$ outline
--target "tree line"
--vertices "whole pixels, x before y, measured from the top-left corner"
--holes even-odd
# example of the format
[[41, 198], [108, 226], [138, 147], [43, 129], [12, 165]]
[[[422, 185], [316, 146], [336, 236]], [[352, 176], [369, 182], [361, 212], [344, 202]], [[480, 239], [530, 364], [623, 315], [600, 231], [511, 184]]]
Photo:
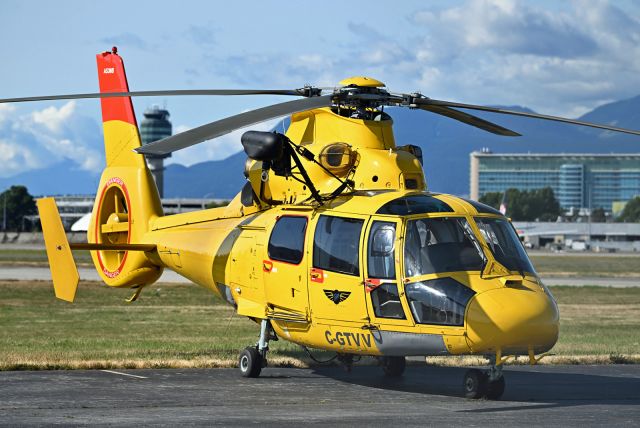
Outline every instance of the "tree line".
[[[503, 205], [506, 209], [506, 216], [516, 221], [554, 221], [564, 212], [556, 198], [552, 188], [548, 187], [540, 189], [528, 190], [509, 189], [504, 192], [489, 192], [480, 197], [479, 201], [498, 209]], [[640, 195], [629, 201], [622, 212], [615, 220], [619, 222], [640, 222]], [[606, 213], [604, 209], [600, 207], [592, 210], [591, 215], [591, 221], [596, 222], [606, 222]]]

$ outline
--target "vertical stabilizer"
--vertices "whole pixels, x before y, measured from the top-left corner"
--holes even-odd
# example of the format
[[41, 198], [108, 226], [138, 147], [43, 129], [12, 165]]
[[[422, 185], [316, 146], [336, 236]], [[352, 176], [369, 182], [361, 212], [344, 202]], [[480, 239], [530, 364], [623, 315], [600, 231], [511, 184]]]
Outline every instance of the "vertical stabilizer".
[[[96, 196], [88, 236], [88, 243], [125, 244], [144, 244], [150, 220], [163, 214], [157, 188], [143, 156], [134, 152], [141, 144], [137, 122], [130, 97], [109, 97], [101, 99], [106, 164]], [[111, 286], [124, 287], [145, 285], [154, 282], [160, 276], [162, 269], [151, 262], [143, 252], [123, 251], [100, 251], [92, 251], [92, 257], [97, 270], [105, 283]], [[118, 92], [128, 92], [129, 88], [122, 59], [117, 53], [117, 48], [96, 55], [100, 89], [101, 93]]]
[[[119, 166], [131, 166], [141, 168], [147, 167], [143, 157], [133, 152], [134, 149], [140, 147], [141, 143], [133, 106], [130, 97], [110, 97], [101, 99], [102, 114], [105, 143], [106, 167]], [[128, 92], [129, 89], [122, 58], [117, 54], [117, 49], [113, 47], [113, 50], [101, 53], [96, 56], [98, 69], [100, 92], [104, 93], [113, 92]]]

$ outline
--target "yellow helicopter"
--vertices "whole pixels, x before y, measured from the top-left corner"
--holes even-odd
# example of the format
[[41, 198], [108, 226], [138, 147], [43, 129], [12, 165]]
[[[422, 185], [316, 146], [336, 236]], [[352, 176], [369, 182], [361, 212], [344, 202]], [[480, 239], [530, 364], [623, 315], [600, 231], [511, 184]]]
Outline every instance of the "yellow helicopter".
[[[557, 343], [560, 315], [555, 300], [536, 273], [510, 221], [496, 210], [478, 202], [427, 190], [419, 146], [395, 146], [391, 117], [383, 109], [387, 106], [409, 107], [439, 114], [499, 135], [518, 136], [516, 132], [456, 109], [460, 108], [546, 119], [640, 135], [640, 132], [556, 117], [431, 99], [418, 93], [398, 94], [387, 91], [383, 82], [367, 77], [353, 77], [328, 90], [309, 86], [292, 90], [190, 90], [129, 92], [122, 59], [115, 48], [97, 55], [100, 93], [2, 99], [0, 103], [81, 98], [101, 98], [106, 159], [85, 244], [68, 244], [53, 198], [37, 200], [56, 297], [73, 302], [79, 280], [71, 249], [90, 249], [94, 265], [107, 286], [134, 288], [133, 300], [167, 268], [212, 291], [259, 325], [259, 341], [240, 352], [239, 365], [242, 376], [257, 377], [266, 363], [270, 340], [283, 339], [308, 347], [336, 352], [348, 368], [356, 355], [377, 356], [387, 376], [402, 376], [406, 356], [475, 354], [488, 357], [491, 366], [485, 371], [470, 369], [463, 379], [465, 397], [498, 399], [506, 388], [501, 366], [512, 355], [527, 355], [533, 364]], [[286, 134], [248, 131], [240, 139], [248, 158], [245, 168], [246, 184], [228, 206], [164, 217], [157, 189], [142, 154], [166, 154], [259, 122], [291, 114], [291, 122]], [[131, 96], [206, 95], [255, 95], [260, 94], [290, 95], [302, 98], [239, 114], [142, 146], [131, 100]]]

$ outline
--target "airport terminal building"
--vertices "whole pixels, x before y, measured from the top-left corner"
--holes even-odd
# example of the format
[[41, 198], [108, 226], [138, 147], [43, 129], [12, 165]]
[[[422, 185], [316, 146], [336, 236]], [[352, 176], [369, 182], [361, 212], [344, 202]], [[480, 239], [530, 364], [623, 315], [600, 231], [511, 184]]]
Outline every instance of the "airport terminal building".
[[611, 213], [614, 202], [625, 202], [640, 194], [640, 154], [495, 154], [484, 148], [481, 152], [471, 152], [470, 157], [470, 195], [475, 201], [487, 192], [503, 192], [511, 187], [521, 190], [530, 190], [551, 187], [562, 208], [602, 208]]

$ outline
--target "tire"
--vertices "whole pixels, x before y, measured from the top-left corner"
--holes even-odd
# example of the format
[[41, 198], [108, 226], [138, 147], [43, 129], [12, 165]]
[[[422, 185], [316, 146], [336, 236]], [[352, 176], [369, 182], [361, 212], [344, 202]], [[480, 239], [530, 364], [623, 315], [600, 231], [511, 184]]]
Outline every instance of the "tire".
[[487, 389], [486, 397], [491, 400], [496, 400], [500, 399], [504, 392], [505, 388], [505, 380], [503, 375], [500, 378], [492, 382], [488, 382]]
[[463, 383], [464, 393], [466, 398], [474, 399], [478, 399], [486, 396], [487, 390], [487, 376], [481, 371], [477, 369], [469, 369], [465, 374]]
[[386, 376], [393, 377], [398, 377], [402, 376], [406, 366], [406, 360], [404, 356], [390, 356], [388, 357], [382, 357], [381, 361], [383, 370]]
[[239, 362], [239, 366], [241, 374], [244, 377], [255, 378], [259, 376], [262, 368], [262, 357], [256, 347], [247, 347], [240, 353]]

